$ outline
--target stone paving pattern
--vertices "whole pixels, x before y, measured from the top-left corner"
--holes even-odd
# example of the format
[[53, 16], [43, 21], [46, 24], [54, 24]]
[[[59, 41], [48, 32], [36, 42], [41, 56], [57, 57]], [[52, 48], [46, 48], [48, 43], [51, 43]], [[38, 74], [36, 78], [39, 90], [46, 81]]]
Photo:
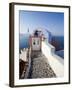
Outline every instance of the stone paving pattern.
[[56, 77], [55, 73], [54, 72], [50, 66], [47, 59], [41, 52], [35, 51], [34, 53], [33, 51], [31, 55], [33, 56], [31, 56], [32, 60], [32, 67], [31, 74], [31, 78], [49, 78]]

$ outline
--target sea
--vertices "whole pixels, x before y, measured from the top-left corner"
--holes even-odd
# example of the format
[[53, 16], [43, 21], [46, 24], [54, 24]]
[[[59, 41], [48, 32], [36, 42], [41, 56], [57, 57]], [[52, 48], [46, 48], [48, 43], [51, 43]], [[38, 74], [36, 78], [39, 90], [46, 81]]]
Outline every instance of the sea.
[[[64, 58], [64, 37], [62, 36], [52, 36], [52, 40], [53, 40], [58, 43], [59, 43], [59, 46], [57, 46], [57, 49], [55, 53], [59, 56], [63, 58]], [[20, 34], [19, 37], [19, 48], [21, 49], [30, 47], [29, 46], [29, 36], [31, 35], [27, 34]], [[56, 48], [56, 47], [55, 46], [55, 48]]]
[[56, 50], [55, 53], [59, 56], [63, 58], [64, 58], [64, 36], [52, 36], [52, 41], [54, 41], [56, 45], [55, 46]]
[[20, 34], [19, 37], [19, 48], [21, 49], [30, 47], [29, 46], [29, 36], [31, 35], [27, 34]]
[[64, 58], [64, 50], [61, 50], [54, 52], [59, 56], [63, 58]]
[[52, 41], [54, 41], [56, 45], [57, 46], [59, 47], [56, 47], [56, 51], [64, 49], [64, 36], [52, 36]]

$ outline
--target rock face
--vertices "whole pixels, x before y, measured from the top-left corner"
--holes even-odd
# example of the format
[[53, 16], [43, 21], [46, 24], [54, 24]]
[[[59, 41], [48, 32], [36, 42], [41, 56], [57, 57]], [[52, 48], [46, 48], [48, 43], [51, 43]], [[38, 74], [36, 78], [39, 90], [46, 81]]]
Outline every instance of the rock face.
[[54, 72], [51, 68], [46, 57], [40, 52], [38, 51], [34, 52], [32, 52], [32, 57], [31, 55], [32, 59], [32, 64], [31, 73], [31, 77], [29, 78], [49, 78], [56, 77], [55, 73]]

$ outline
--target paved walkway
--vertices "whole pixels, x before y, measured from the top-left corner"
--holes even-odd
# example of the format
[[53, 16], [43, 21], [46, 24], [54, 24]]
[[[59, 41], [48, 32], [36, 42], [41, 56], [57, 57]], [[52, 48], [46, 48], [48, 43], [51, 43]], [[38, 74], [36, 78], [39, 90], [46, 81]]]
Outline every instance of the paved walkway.
[[32, 65], [30, 74], [30, 78], [49, 78], [56, 77], [55, 73], [54, 72], [51, 68], [46, 57], [40, 52], [32, 52], [32, 57], [31, 55], [32, 59]]

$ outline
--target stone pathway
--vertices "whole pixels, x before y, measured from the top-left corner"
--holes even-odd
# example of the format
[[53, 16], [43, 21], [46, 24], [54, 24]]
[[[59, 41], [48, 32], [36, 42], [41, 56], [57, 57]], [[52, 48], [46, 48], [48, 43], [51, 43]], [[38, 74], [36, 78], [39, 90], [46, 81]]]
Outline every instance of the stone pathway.
[[31, 73], [30, 78], [49, 78], [56, 77], [55, 73], [54, 72], [51, 68], [48, 62], [46, 57], [40, 52], [32, 52], [32, 57], [31, 55], [32, 59], [32, 64], [31, 71], [30, 75]]

